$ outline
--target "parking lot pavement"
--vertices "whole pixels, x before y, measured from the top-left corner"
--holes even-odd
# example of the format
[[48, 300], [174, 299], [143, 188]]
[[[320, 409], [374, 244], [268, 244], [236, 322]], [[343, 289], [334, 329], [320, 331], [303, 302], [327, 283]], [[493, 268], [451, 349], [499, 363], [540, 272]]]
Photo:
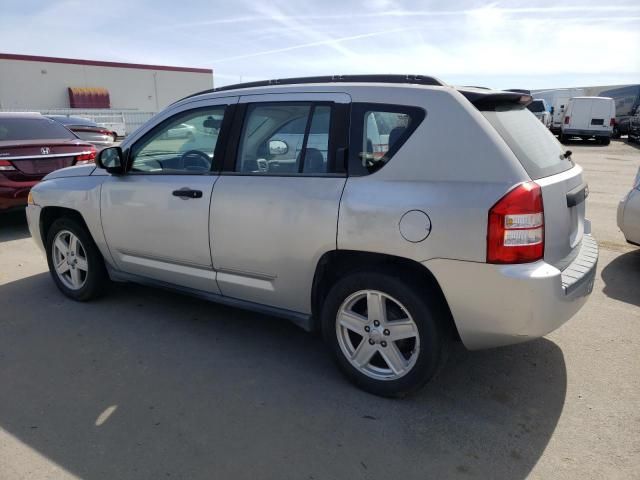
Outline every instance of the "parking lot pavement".
[[168, 478], [303, 479], [429, 479], [447, 478], [538, 479], [636, 478], [640, 469], [640, 250], [626, 244], [615, 224], [615, 209], [640, 165], [640, 150], [616, 140], [608, 147], [571, 145], [576, 160], [584, 166], [590, 187], [588, 213], [602, 248], [593, 298], [575, 318], [546, 338], [520, 345], [473, 353], [457, 347], [444, 371], [430, 387], [405, 400], [380, 399], [355, 389], [339, 375], [320, 340], [283, 321], [174, 294], [131, 285], [116, 285], [104, 300], [77, 304], [60, 295], [46, 272], [46, 262], [31, 241], [21, 214], [0, 219], [0, 478], [10, 480], [23, 478], [150, 479]]

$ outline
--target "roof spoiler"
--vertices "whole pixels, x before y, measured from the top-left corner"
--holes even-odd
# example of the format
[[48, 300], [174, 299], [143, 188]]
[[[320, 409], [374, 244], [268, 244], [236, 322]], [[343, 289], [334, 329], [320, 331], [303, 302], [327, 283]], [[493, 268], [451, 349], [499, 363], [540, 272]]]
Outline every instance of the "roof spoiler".
[[519, 105], [525, 106], [533, 101], [533, 96], [516, 92], [488, 90], [468, 90], [463, 88], [457, 90], [463, 95], [477, 108], [480, 110], [493, 110], [496, 106]]

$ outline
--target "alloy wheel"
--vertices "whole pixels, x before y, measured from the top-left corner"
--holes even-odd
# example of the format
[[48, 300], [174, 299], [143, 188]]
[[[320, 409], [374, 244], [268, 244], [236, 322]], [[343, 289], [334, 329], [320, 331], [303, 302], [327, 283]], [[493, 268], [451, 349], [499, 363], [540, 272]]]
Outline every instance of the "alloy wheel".
[[341, 350], [352, 366], [365, 375], [378, 380], [396, 380], [404, 376], [413, 368], [419, 355], [420, 339], [418, 328], [412, 317], [400, 301], [383, 292], [374, 290], [363, 290], [354, 293], [344, 300], [338, 311], [336, 319], [336, 333]]
[[61, 230], [54, 239], [52, 247], [52, 256], [56, 273], [61, 282], [68, 288], [72, 290], [78, 290], [82, 288], [86, 282], [88, 274], [88, 264], [86, 250], [77, 236], [69, 230]]

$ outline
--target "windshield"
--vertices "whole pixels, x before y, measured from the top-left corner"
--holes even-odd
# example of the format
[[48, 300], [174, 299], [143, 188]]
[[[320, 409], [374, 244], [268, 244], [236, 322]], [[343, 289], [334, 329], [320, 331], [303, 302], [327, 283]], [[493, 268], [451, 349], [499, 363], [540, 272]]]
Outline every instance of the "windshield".
[[535, 113], [543, 112], [545, 111], [544, 104], [542, 101], [534, 101], [528, 105], [527, 108], [532, 112], [537, 112]]
[[0, 141], [38, 140], [39, 139], [74, 139], [77, 137], [58, 122], [44, 117], [32, 117], [30, 118], [0, 118]]
[[564, 150], [550, 131], [539, 121], [522, 107], [511, 108], [504, 106], [491, 111], [482, 111], [483, 114], [501, 136], [516, 156], [529, 175], [533, 180], [560, 173], [573, 167], [573, 161], [563, 158]]

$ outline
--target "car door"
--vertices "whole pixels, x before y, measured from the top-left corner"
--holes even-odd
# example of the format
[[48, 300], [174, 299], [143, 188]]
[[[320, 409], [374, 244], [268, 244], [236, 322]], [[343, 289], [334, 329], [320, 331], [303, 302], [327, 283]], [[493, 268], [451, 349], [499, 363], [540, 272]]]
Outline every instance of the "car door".
[[350, 99], [347, 94], [272, 94], [241, 97], [235, 115], [233, 140], [228, 149], [227, 161], [213, 194], [211, 214], [211, 247], [219, 287], [223, 295], [243, 300], [306, 314], [310, 313], [311, 290], [315, 268], [322, 254], [336, 248], [337, 222], [340, 198], [346, 181], [344, 157], [347, 135], [347, 117]]
[[[211, 257], [209, 239], [209, 210], [212, 191], [218, 177], [224, 151], [224, 138], [238, 96], [213, 100], [193, 102], [164, 114], [155, 126], [129, 143], [124, 150], [128, 166], [127, 174], [110, 176], [101, 187], [101, 219], [107, 243], [118, 269], [124, 272], [188, 288], [218, 293]], [[189, 135], [177, 136], [170, 134], [178, 127], [189, 131]]]

